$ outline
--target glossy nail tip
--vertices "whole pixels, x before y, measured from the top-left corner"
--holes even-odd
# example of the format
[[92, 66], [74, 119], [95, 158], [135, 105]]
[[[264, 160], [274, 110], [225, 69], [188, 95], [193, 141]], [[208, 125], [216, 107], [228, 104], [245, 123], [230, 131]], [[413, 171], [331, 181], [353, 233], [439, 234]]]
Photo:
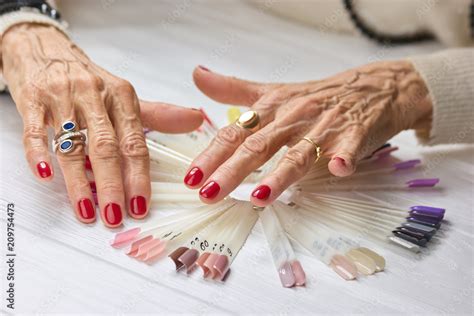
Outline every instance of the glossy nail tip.
[[202, 269], [203, 273], [203, 277], [206, 277], [206, 272], [208, 271], [207, 267], [204, 266], [204, 264], [210, 255], [211, 254], [207, 252], [203, 252], [196, 261], [196, 265], [200, 267]]
[[179, 257], [186, 252], [189, 248], [187, 247], [180, 247], [175, 250], [168, 256], [174, 263], [177, 271], [182, 268], [183, 264], [182, 262], [178, 260]]
[[294, 274], [295, 280], [295, 285], [298, 286], [304, 286], [306, 282], [306, 276], [304, 271], [303, 268], [298, 260], [296, 260], [291, 263], [291, 267]]
[[142, 261], [146, 260], [148, 256], [149, 251], [159, 246], [161, 242], [161, 240], [156, 238], [154, 238], [144, 243], [139, 246], [135, 256], [136, 259]]
[[212, 181], [208, 183], [203, 187], [201, 188], [200, 193], [201, 196], [207, 199], [211, 199], [217, 196], [220, 190], [220, 187], [218, 183], [214, 181]]
[[410, 208], [410, 214], [416, 214], [424, 216], [436, 217], [441, 219], [443, 218], [445, 213], [445, 209], [441, 208], [432, 207], [426, 206], [413, 206], [411, 207]]
[[140, 233], [141, 229], [142, 228], [136, 227], [116, 234], [114, 240], [111, 241], [110, 245], [115, 248], [119, 248], [129, 243]]
[[184, 179], [184, 183], [192, 187], [198, 185], [202, 180], [204, 175], [200, 168], [196, 167], [193, 167], [187, 174]]
[[142, 260], [148, 264], [154, 263], [153, 262], [155, 261], [163, 255], [166, 248], [167, 241], [161, 241], [161, 243], [160, 243], [148, 251], [147, 256]]
[[209, 278], [211, 279], [215, 277], [216, 273], [215, 268], [214, 270], [214, 265], [217, 260], [219, 256], [219, 255], [212, 253], [211, 253], [206, 260], [201, 268], [203, 268], [204, 272], [204, 276], [205, 278]]
[[195, 249], [189, 249], [183, 253], [177, 260], [182, 263], [182, 267], [186, 268], [186, 272], [189, 274], [192, 270], [194, 266], [195, 261], [199, 258], [199, 252]]
[[413, 160], [404, 161], [399, 163], [397, 163], [392, 166], [396, 169], [394, 170], [402, 170], [414, 168], [417, 165], [421, 163], [421, 160], [417, 159]]
[[278, 270], [278, 272], [282, 286], [286, 288], [290, 288], [295, 286], [296, 280], [290, 263], [286, 262], [282, 264], [282, 265]]
[[95, 206], [91, 200], [87, 198], [84, 198], [80, 200], [79, 199], [78, 204], [79, 216], [83, 219], [87, 221], [89, 221], [95, 219]]
[[428, 179], [417, 179], [411, 180], [405, 183], [411, 188], [418, 187], [434, 187], [440, 180], [437, 178], [432, 178]]
[[225, 276], [227, 272], [228, 268], [228, 263], [229, 261], [226, 255], [219, 255], [213, 266], [214, 270], [216, 271], [216, 275], [215, 278], [222, 280]]
[[419, 246], [415, 244], [405, 240], [396, 236], [392, 236], [388, 237], [390, 241], [409, 250], [414, 252], [417, 253], [420, 251], [420, 247]]
[[386, 263], [385, 258], [374, 251], [370, 249], [363, 247], [356, 248], [366, 255], [372, 258], [376, 265], [376, 272], [380, 272], [384, 270], [385, 268]]
[[353, 262], [356, 267], [358, 272], [364, 275], [371, 275], [375, 273], [376, 271], [376, 265], [374, 261], [371, 257], [368, 256], [362, 252], [357, 249], [351, 249], [351, 250], [347, 252], [345, 256], [350, 260]]
[[353, 280], [357, 278], [357, 269], [355, 265], [348, 259], [345, 257], [341, 255], [335, 255], [331, 260], [330, 265], [335, 272], [344, 279], [347, 280]]
[[141, 245], [147, 242], [152, 239], [153, 239], [153, 237], [152, 235], [148, 235], [137, 240], [132, 243], [126, 252], [126, 254], [133, 257], [136, 256], [137, 253], [140, 246]]

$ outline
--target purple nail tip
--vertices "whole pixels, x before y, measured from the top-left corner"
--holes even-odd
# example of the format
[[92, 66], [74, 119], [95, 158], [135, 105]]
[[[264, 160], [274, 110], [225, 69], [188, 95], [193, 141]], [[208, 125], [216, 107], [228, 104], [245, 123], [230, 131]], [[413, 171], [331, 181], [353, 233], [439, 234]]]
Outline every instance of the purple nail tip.
[[421, 160], [417, 159], [413, 160], [410, 160], [397, 163], [392, 166], [397, 170], [409, 169], [414, 167], [418, 164], [421, 163]]
[[418, 212], [421, 214], [426, 214], [426, 216], [430, 216], [430, 214], [437, 215], [443, 215], [445, 214], [445, 210], [446, 209], [427, 206], [417, 205], [419, 206], [413, 206], [409, 208], [411, 209], [409, 210]]
[[440, 180], [437, 178], [433, 178], [429, 179], [416, 179], [406, 182], [407, 185], [408, 183], [408, 187], [432, 187], [436, 185]]
[[438, 220], [433, 218], [423, 217], [411, 216], [406, 218], [408, 219], [406, 220], [413, 222], [425, 225], [434, 227], [439, 228], [441, 224], [440, 225], [440, 220]]

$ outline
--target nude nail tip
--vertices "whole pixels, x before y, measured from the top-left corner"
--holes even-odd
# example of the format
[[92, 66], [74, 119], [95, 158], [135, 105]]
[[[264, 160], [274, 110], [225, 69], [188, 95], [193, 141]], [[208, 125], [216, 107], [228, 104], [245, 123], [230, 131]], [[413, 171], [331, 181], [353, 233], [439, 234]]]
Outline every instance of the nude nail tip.
[[295, 286], [296, 281], [290, 262], [286, 262], [282, 264], [282, 265], [278, 270], [279, 275], [281, 283], [284, 287], [289, 288]]
[[357, 269], [353, 263], [348, 259], [345, 257], [341, 255], [335, 255], [331, 260], [330, 265], [336, 273], [346, 280], [352, 280], [356, 279], [357, 275]]
[[126, 252], [127, 255], [134, 257], [136, 254], [140, 245], [154, 238], [152, 237], [154, 236], [148, 235], [132, 243]]
[[214, 270], [218, 272], [217, 273], [215, 277], [219, 279], [223, 279], [228, 269], [228, 259], [226, 255], [219, 255], [215, 262], [213, 266]]
[[303, 268], [298, 260], [296, 260], [291, 263], [292, 270], [294, 274], [295, 278], [295, 285], [297, 286], [301, 286], [305, 285], [306, 281], [306, 276], [304, 271]]
[[370, 249], [363, 247], [359, 247], [358, 250], [371, 257], [374, 261], [376, 265], [376, 272], [384, 271], [386, 263], [385, 258], [374, 251]]
[[182, 264], [186, 269], [187, 273], [191, 272], [195, 262], [199, 257], [199, 252], [195, 249], [189, 249], [183, 253], [177, 260], [182, 263]]
[[358, 249], [352, 249], [346, 253], [346, 257], [354, 263], [356, 267], [358, 272], [365, 275], [371, 275], [375, 273], [376, 269], [376, 265], [373, 259], [362, 252], [357, 250]]
[[165, 241], [163, 241], [148, 251], [147, 255], [143, 261], [147, 263], [148, 264], [150, 264], [160, 257], [163, 253], [166, 247], [167, 242]]
[[182, 262], [178, 261], [178, 258], [185, 252], [190, 248], [186, 247], [179, 247], [170, 254], [168, 256], [174, 263], [176, 267], [176, 271], [178, 271], [183, 266]]
[[110, 242], [110, 245], [115, 248], [119, 248], [131, 242], [139, 233], [141, 229], [137, 227], [116, 234], [114, 239]]
[[204, 277], [207, 278], [214, 278], [216, 272], [214, 268], [214, 265], [219, 255], [212, 253], [211, 253], [207, 259], [201, 267], [204, 271]]

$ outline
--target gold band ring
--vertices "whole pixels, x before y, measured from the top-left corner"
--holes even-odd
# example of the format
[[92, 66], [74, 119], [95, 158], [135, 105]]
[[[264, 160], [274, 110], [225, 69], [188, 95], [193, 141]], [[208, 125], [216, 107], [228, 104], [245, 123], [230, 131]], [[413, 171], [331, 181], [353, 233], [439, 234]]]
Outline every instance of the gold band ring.
[[321, 157], [322, 152], [321, 147], [316, 144], [313, 140], [308, 137], [303, 137], [302, 140], [304, 140], [308, 142], [314, 146], [315, 148], [316, 159], [315, 159], [314, 163], [317, 163], [318, 161]]
[[260, 119], [258, 113], [255, 111], [248, 111], [243, 113], [242, 113], [235, 123], [238, 126], [248, 130], [252, 132], [253, 133], [258, 130], [259, 130], [260, 126]]

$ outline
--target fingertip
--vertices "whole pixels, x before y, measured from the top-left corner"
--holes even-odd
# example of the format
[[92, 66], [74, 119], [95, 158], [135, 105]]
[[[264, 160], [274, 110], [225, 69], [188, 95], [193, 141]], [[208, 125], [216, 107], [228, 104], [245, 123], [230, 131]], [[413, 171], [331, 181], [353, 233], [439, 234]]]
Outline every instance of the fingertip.
[[40, 161], [36, 163], [35, 173], [38, 178], [43, 181], [51, 181], [54, 175], [54, 171], [50, 162], [45, 160], [40, 160]]
[[147, 216], [149, 212], [147, 200], [147, 199], [143, 196], [138, 195], [133, 197], [130, 200], [130, 206], [128, 212], [131, 217], [139, 220], [143, 219]]
[[349, 176], [354, 173], [355, 169], [354, 162], [353, 164], [352, 159], [350, 159], [341, 155], [337, 155], [332, 158], [328, 164], [328, 168], [331, 173], [336, 176], [341, 177]]

